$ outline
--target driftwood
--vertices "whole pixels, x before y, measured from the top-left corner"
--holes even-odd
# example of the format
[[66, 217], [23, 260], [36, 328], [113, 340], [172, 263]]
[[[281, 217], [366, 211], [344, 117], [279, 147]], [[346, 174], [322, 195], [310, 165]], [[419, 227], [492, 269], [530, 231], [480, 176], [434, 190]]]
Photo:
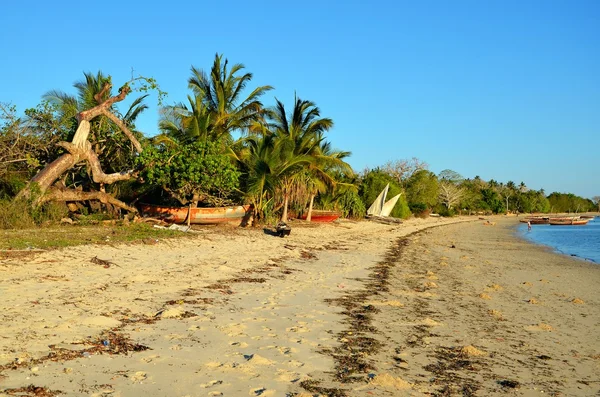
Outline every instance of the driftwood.
[[108, 203], [131, 212], [138, 212], [135, 208], [127, 205], [109, 194], [102, 192], [84, 192], [72, 189], [60, 188], [53, 185], [65, 172], [80, 162], [86, 161], [91, 172], [93, 181], [100, 184], [111, 184], [118, 181], [127, 180], [135, 176], [135, 172], [131, 170], [110, 174], [104, 173], [97, 155], [88, 139], [90, 131], [90, 121], [99, 116], [103, 115], [112, 120], [128, 138], [138, 153], [142, 151], [141, 145], [123, 121], [110, 111], [110, 107], [116, 103], [124, 100], [131, 90], [127, 84], [120, 89], [119, 94], [102, 101], [102, 97], [112, 89], [111, 83], [106, 83], [101, 91], [94, 96], [99, 105], [77, 114], [78, 127], [71, 142], [59, 142], [59, 146], [68, 151], [49, 164], [31, 179], [30, 183], [19, 193], [18, 197], [31, 198], [33, 190], [32, 185], [37, 185], [35, 190], [41, 195], [34, 201], [34, 205], [38, 205], [48, 201], [75, 201], [98, 200], [104, 203]]

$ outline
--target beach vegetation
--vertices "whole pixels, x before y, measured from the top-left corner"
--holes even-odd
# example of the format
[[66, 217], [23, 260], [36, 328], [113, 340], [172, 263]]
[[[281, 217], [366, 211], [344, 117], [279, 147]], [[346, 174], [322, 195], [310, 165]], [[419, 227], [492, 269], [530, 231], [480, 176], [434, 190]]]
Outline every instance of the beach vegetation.
[[[589, 200], [569, 193], [551, 193], [528, 188], [524, 182], [485, 180], [478, 176], [469, 179], [450, 169], [434, 174], [425, 162], [416, 158], [392, 160], [357, 175], [347, 161], [352, 153], [334, 147], [327, 135], [333, 129], [334, 121], [322, 115], [315, 102], [295, 96], [290, 107], [275, 97], [275, 105], [267, 108], [262, 101], [273, 88], [269, 85], [250, 86], [253, 76], [241, 63], [231, 63], [221, 54], [216, 53], [208, 71], [192, 65], [187, 84], [190, 92], [184, 100], [162, 107], [163, 93], [153, 78], [134, 77], [114, 92], [111, 76], [102, 72], [88, 73], [74, 84], [74, 94], [55, 89], [43, 95], [40, 104], [20, 116], [10, 103], [0, 103], [0, 228], [26, 228], [58, 221], [65, 217], [98, 216], [120, 218], [136, 213], [135, 203], [142, 201], [158, 204], [186, 206], [213, 206], [253, 204], [255, 222], [287, 221], [289, 217], [307, 214], [310, 220], [313, 209], [336, 210], [346, 217], [360, 218], [385, 186], [389, 183], [388, 197], [402, 193], [390, 216], [401, 218], [416, 216], [426, 217], [434, 211], [444, 216], [459, 214], [525, 212], [582, 212], [600, 210], [600, 195]], [[159, 134], [149, 138], [136, 128], [136, 120], [150, 107], [145, 103], [150, 89], [159, 93]], [[127, 96], [136, 90], [140, 95], [130, 99], [122, 112], [118, 107]]]

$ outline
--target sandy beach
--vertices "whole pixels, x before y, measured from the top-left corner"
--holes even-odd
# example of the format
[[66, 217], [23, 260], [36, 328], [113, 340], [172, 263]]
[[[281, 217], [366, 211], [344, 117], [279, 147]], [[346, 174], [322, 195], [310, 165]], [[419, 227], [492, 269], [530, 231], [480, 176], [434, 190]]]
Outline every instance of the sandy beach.
[[385, 396], [456, 395], [591, 396], [600, 394], [600, 297], [600, 265], [562, 256], [515, 236], [516, 218], [499, 216], [482, 219], [471, 217], [415, 219], [399, 225], [346, 221], [329, 224], [292, 223], [292, 235], [283, 239], [257, 229], [205, 228], [192, 239], [158, 241], [154, 244], [85, 246], [46, 252], [27, 258], [0, 259], [0, 395], [55, 396]]

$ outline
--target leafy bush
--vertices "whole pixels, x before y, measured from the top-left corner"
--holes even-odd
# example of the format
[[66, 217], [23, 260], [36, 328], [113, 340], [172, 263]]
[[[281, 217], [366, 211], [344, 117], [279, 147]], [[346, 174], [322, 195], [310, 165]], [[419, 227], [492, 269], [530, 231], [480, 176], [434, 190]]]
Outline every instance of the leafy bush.
[[197, 142], [187, 145], [179, 145], [175, 147], [151, 147], [147, 149], [138, 157], [137, 162], [141, 169], [140, 176], [147, 183], [153, 186], [162, 188], [183, 205], [198, 201], [214, 205], [223, 205], [229, 201], [238, 188], [240, 173], [231, 162], [229, 157], [220, 153], [217, 143], [207, 142]]
[[427, 218], [431, 212], [428, 207], [425, 203], [412, 203], [408, 205], [410, 210], [414, 215], [414, 216], [422, 218]]
[[359, 218], [363, 218], [366, 213], [366, 209], [364, 204], [357, 192], [353, 190], [348, 190], [341, 195], [338, 199], [337, 204], [338, 208], [342, 213], [343, 217]]

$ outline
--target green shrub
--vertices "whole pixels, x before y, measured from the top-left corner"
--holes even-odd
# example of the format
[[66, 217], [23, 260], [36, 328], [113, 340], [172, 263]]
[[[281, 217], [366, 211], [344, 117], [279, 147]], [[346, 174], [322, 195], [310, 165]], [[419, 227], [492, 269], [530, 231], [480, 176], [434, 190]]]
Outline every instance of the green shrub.
[[18, 200], [0, 199], [0, 229], [23, 229], [30, 228], [47, 223], [55, 223], [68, 214], [68, 210], [64, 203], [57, 203], [49, 202], [37, 207], [33, 208], [28, 200]]

